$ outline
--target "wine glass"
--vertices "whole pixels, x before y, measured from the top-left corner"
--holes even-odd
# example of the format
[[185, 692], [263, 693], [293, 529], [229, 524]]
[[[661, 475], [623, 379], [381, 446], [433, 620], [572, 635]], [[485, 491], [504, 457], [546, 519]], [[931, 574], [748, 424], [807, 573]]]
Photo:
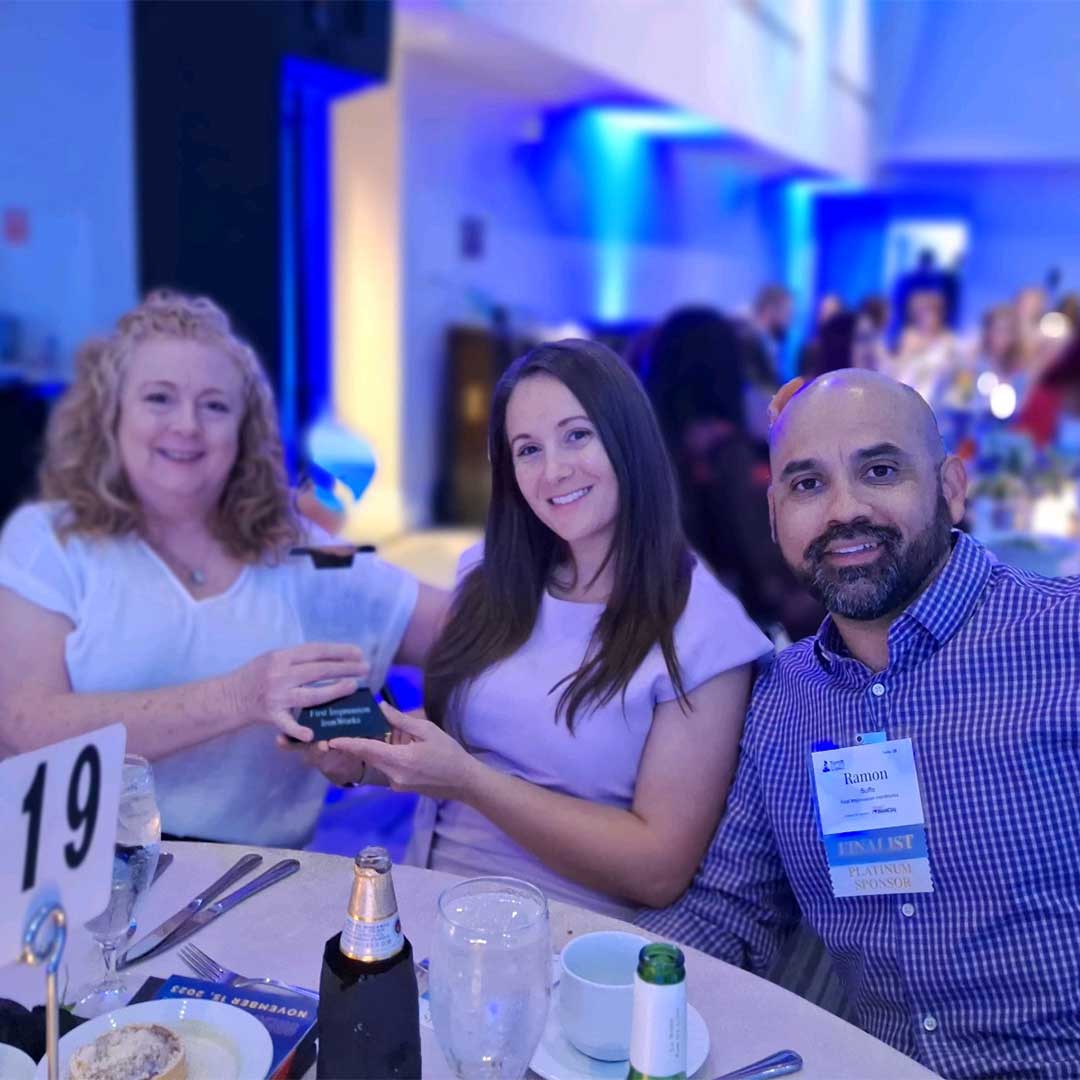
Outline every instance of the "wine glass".
[[117, 949], [134, 930], [138, 908], [153, 879], [160, 850], [161, 828], [160, 814], [156, 803], [152, 771], [148, 762], [138, 755], [126, 755], [123, 766], [110, 900], [105, 910], [86, 924], [101, 950], [105, 973], [100, 980], [76, 992], [75, 1014], [88, 1018], [98, 1016], [125, 1003], [131, 991], [125, 979], [116, 972], [114, 960]]
[[455, 1075], [463, 1080], [523, 1077], [544, 1030], [551, 992], [551, 936], [545, 896], [531, 884], [511, 878], [489, 877], [465, 881], [446, 890], [440, 897], [438, 926], [432, 951], [429, 980], [432, 1018], [436, 1036]]

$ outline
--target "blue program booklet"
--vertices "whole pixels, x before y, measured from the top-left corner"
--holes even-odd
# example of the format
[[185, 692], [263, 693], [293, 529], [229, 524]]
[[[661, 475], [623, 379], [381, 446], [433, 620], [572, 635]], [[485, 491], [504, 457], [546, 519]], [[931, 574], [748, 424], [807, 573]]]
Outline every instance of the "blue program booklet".
[[274, 1053], [272, 1065], [267, 1075], [272, 1080], [282, 1080], [303, 1075], [314, 1061], [315, 1031], [318, 999], [274, 987], [238, 988], [181, 976], [170, 976], [153, 994], [153, 998], [191, 997], [221, 1002], [243, 1009], [258, 1018], [268, 1030], [273, 1043]]

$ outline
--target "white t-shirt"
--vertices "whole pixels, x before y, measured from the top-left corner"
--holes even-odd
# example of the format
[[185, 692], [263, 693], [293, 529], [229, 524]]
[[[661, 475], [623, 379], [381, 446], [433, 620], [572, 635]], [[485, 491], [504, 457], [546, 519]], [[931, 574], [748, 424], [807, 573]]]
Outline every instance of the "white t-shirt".
[[[155, 689], [224, 675], [265, 652], [311, 641], [348, 641], [364, 648], [371, 666], [370, 685], [380, 687], [414, 610], [419, 585], [409, 574], [369, 555], [358, 555], [349, 569], [315, 570], [309, 557], [291, 557], [278, 566], [248, 565], [227, 592], [201, 601], [191, 596], [163, 561], [138, 536], [92, 539], [73, 535], [62, 545], [52, 525], [62, 504], [38, 503], [22, 507], [9, 518], [0, 537], [0, 584], [39, 606], [66, 616], [75, 625], [65, 642], [66, 667], [74, 692], [111, 692]], [[321, 774], [275, 744], [275, 731], [270, 725], [253, 725], [161, 759], [152, 764], [164, 831], [177, 835], [272, 846], [302, 846], [312, 833], [327, 786]]]

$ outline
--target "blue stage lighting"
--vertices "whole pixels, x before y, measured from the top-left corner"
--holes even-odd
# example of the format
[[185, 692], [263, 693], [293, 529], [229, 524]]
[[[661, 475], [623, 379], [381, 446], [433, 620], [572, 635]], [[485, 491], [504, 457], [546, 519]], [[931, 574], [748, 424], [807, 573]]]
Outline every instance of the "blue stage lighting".
[[718, 125], [708, 119], [677, 109], [619, 105], [592, 105], [559, 116], [552, 129], [555, 138], [569, 140], [572, 151], [582, 165], [588, 185], [588, 218], [586, 225], [596, 247], [596, 282], [592, 315], [603, 324], [619, 323], [630, 315], [630, 262], [633, 249], [651, 230], [658, 198], [654, 151], [658, 145], [677, 141], [721, 138], [724, 133]]
[[667, 108], [616, 106], [598, 106], [590, 110], [601, 124], [628, 134], [644, 137], [676, 139], [720, 138], [724, 133], [723, 129], [712, 120], [689, 112]]
[[[282, 331], [280, 415], [282, 438], [290, 465], [294, 464], [302, 420], [323, 414], [328, 404], [331, 365], [330, 106], [335, 98], [376, 83], [370, 76], [295, 57], [284, 58], [280, 79], [280, 136], [282, 265], [280, 282]], [[303, 356], [304, 372], [298, 369]], [[301, 403], [301, 382], [305, 393]]]

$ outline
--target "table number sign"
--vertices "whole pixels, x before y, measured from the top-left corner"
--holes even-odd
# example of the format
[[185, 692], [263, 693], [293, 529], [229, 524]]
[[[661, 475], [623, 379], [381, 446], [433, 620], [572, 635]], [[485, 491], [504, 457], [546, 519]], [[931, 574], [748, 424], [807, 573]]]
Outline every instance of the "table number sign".
[[4, 855], [0, 859], [0, 965], [15, 962], [22, 954], [24, 932], [34, 912], [56, 903], [62, 904], [69, 921], [80, 922], [93, 918], [107, 906], [111, 887], [117, 818], [126, 736], [125, 726], [117, 724], [0, 762], [0, 834], [4, 839]]

